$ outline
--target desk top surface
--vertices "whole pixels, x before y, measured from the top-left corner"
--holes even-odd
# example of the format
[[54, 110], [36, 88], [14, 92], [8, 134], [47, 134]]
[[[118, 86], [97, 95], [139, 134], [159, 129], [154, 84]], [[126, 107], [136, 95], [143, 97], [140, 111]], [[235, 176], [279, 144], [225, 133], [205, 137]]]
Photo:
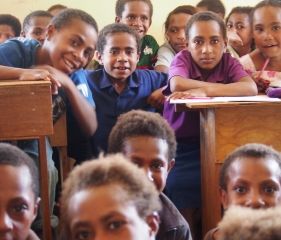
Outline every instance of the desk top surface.
[[49, 85], [52, 84], [48, 81], [43, 80], [33, 81], [28, 81], [12, 80], [0, 80], [0, 87], [10, 86], [14, 86], [31, 85]]

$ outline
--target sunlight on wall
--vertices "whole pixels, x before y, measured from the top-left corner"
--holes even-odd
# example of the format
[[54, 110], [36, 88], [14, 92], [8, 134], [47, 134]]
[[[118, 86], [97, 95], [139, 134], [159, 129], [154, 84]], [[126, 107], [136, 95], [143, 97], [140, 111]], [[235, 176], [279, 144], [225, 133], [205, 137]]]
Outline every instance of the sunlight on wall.
[[[46, 10], [50, 6], [58, 3], [66, 5], [73, 8], [79, 8], [86, 11], [92, 15], [96, 20], [100, 29], [104, 26], [108, 24], [113, 22], [115, 17], [115, 0], [102, 0], [104, 1], [96, 0], [87, 1], [79, 0], [47, 0], [49, 1], [41, 0], [10, 0], [1, 2], [1, 6], [0, 13], [10, 13], [18, 17], [22, 21], [25, 16], [32, 11], [41, 9], [42, 10]], [[154, 8], [154, 13], [151, 27], [149, 33], [155, 37], [160, 44], [164, 41], [163, 37], [164, 33], [163, 29], [163, 25], [167, 15], [172, 10], [177, 6], [186, 4], [195, 5], [200, 1], [198, 0], [152, 0]], [[234, 6], [253, 6], [260, 1], [257, 0], [248, 0], [245, 4], [245, 0], [222, 0], [225, 5], [228, 13]]]

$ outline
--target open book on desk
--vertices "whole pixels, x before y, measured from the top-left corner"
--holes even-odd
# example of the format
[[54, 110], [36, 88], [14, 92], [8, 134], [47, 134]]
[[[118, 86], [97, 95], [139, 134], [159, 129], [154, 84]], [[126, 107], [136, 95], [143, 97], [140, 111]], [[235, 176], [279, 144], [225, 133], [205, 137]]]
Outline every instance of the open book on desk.
[[252, 96], [232, 97], [195, 97], [183, 99], [171, 99], [170, 102], [172, 104], [176, 104], [185, 103], [189, 104], [190, 103], [217, 103], [236, 102], [281, 102], [281, 99], [277, 98], [271, 98], [266, 95], [258, 95], [256, 96]]

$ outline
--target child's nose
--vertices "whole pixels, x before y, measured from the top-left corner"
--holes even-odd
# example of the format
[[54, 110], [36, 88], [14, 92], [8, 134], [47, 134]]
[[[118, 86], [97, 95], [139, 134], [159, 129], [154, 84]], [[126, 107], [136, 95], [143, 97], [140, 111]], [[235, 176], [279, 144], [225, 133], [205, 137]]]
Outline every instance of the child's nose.
[[202, 48], [202, 52], [204, 53], [208, 53], [212, 52], [212, 47], [209, 43], [205, 43]]
[[10, 231], [12, 228], [12, 222], [10, 216], [5, 212], [1, 214], [0, 219], [0, 233], [4, 233]]
[[186, 31], [182, 30], [180, 31], [179, 31], [178, 35], [178, 39], [185, 40], [185, 32]]
[[265, 207], [265, 202], [260, 194], [256, 193], [252, 193], [247, 200], [246, 205], [245, 203], [246, 207], [249, 207], [254, 209], [263, 208]]
[[127, 61], [127, 55], [123, 52], [122, 52], [118, 55], [117, 60], [118, 61]]

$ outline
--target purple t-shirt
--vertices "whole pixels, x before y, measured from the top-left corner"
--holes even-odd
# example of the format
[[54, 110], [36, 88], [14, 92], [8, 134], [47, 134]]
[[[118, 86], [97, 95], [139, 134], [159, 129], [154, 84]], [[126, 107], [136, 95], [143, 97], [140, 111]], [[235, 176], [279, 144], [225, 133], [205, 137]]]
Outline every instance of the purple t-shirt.
[[[174, 76], [179, 76], [195, 80], [202, 81], [217, 83], [222, 83], [226, 84], [235, 82], [244, 77], [249, 75], [244, 71], [242, 66], [237, 59], [233, 58], [229, 53], [224, 53], [221, 60], [208, 77], [204, 80], [199, 68], [192, 58], [190, 52], [187, 50], [182, 50], [176, 55], [171, 64], [169, 71], [169, 80]], [[176, 136], [178, 140], [183, 139], [189, 141], [199, 140], [199, 112], [197, 111], [175, 112], [174, 105], [167, 102], [165, 102], [164, 109], [164, 117], [175, 131]], [[171, 93], [169, 83], [168, 86], [164, 91], [165, 95]]]

